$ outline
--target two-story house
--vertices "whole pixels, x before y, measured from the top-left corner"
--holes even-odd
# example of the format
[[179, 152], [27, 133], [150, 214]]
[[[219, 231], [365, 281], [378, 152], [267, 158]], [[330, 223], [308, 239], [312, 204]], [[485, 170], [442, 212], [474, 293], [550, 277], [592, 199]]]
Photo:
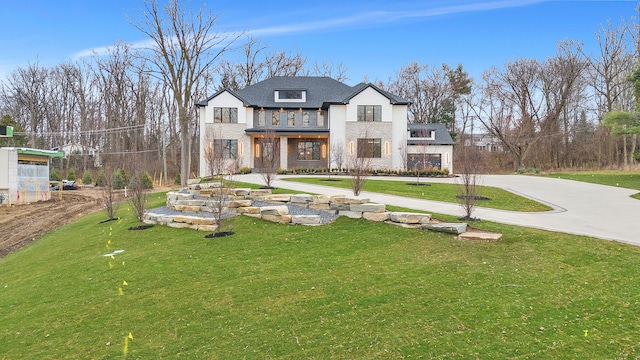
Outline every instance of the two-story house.
[[[407, 141], [408, 136], [407, 111], [408, 101], [370, 84], [363, 83], [351, 86], [327, 77], [274, 77], [236, 91], [223, 89], [206, 99], [197, 103], [200, 117], [200, 176], [206, 176], [212, 172], [204, 158], [207, 151], [221, 152], [230, 166], [260, 168], [266, 155], [276, 153], [281, 169], [337, 167], [335, 154], [344, 153], [343, 167], [348, 165], [349, 159], [356, 157], [366, 157], [368, 166], [373, 169], [406, 169], [406, 156], [400, 153]], [[266, 138], [272, 139], [269, 143], [265, 143]]]

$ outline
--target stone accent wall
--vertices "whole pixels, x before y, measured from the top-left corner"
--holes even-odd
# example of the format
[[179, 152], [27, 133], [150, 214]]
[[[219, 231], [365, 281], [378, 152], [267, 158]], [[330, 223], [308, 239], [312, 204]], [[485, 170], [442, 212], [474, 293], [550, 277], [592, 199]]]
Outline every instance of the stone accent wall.
[[[286, 205], [291, 204], [312, 209], [327, 211], [337, 215], [377, 222], [383, 222], [401, 227], [436, 231], [454, 234], [466, 239], [489, 240], [495, 241], [500, 238], [501, 234], [474, 231], [467, 232], [467, 223], [444, 223], [432, 220], [430, 214], [406, 212], [388, 212], [384, 204], [372, 203], [366, 198], [337, 195], [283, 194], [272, 194], [270, 190], [258, 190], [246, 188], [226, 189], [229, 193], [224, 209], [225, 213], [249, 216], [283, 224], [294, 224], [316, 226], [323, 224], [320, 215], [291, 215]], [[212, 232], [216, 230], [212, 214], [216, 204], [214, 199], [208, 199], [219, 184], [214, 183], [202, 184], [190, 184], [188, 192], [167, 192], [167, 207], [181, 212], [181, 215], [167, 215], [157, 214], [150, 210], [145, 214], [144, 222], [150, 224], [159, 224], [179, 228], [191, 228], [196, 230]], [[254, 199], [271, 205], [259, 207], [251, 205]]]

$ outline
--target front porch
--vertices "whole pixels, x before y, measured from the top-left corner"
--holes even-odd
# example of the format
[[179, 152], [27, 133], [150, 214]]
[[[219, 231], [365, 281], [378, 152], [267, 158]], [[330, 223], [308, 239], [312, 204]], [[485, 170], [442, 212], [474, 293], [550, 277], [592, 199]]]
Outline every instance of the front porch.
[[251, 136], [253, 168], [257, 170], [268, 167], [274, 167], [285, 170], [289, 170], [301, 168], [306, 169], [324, 169], [329, 167], [329, 138], [328, 134], [296, 134], [264, 133], [262, 134], [256, 134]]

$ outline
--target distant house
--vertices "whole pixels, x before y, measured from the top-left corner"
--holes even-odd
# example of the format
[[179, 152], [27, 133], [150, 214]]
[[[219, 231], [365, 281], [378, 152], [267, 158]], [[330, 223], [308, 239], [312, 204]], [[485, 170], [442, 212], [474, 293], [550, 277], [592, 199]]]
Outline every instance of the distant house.
[[449, 132], [444, 124], [408, 124], [407, 149], [407, 170], [447, 169], [451, 175], [453, 172], [453, 146], [455, 143], [452, 139]]
[[[210, 173], [204, 157], [207, 148], [222, 152], [226, 159], [237, 166], [258, 168], [266, 151], [277, 151], [280, 169], [337, 167], [333, 153], [343, 152], [346, 157], [360, 156], [370, 158], [370, 167], [374, 169], [404, 169], [406, 165], [396, 145], [406, 140], [408, 101], [366, 82], [351, 86], [327, 77], [274, 77], [237, 91], [222, 89], [206, 99], [198, 102], [200, 120], [200, 175], [204, 176]], [[276, 133], [276, 146], [263, 146], [263, 139], [267, 133]]]
[[67, 159], [69, 156], [86, 156], [94, 161], [94, 167], [100, 167], [99, 150], [85, 145], [75, 143], [71, 143], [50, 149], [53, 151], [60, 151], [64, 154], [63, 158]]
[[493, 152], [502, 152], [504, 149], [502, 143], [498, 138], [494, 136], [489, 133], [479, 133], [477, 134], [471, 134], [465, 141], [465, 146], [469, 146], [473, 144], [476, 148], [482, 151]]
[[2, 199], [2, 204], [11, 204], [32, 202], [49, 200], [51, 196], [49, 185], [49, 162], [50, 158], [63, 156], [63, 152], [35, 149], [8, 147], [4, 147], [0, 149], [0, 196]]

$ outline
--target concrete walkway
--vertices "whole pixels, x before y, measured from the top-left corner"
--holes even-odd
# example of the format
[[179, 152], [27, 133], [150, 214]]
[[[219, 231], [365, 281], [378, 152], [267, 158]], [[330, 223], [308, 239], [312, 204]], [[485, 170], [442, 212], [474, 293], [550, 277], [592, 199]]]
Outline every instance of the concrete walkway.
[[[629, 197], [638, 190], [627, 189], [568, 180], [518, 175], [482, 175], [481, 185], [498, 187], [549, 205], [554, 210], [540, 213], [528, 213], [499, 210], [477, 207], [473, 215], [484, 220], [580, 235], [584, 235], [636, 245], [640, 245], [640, 201]], [[360, 196], [368, 198], [373, 202], [405, 207], [429, 212], [462, 216], [463, 209], [457, 204], [403, 197], [376, 193], [362, 192]], [[281, 180], [289, 178], [306, 176], [285, 175], [278, 177], [272, 186], [306, 192], [321, 194], [336, 194], [353, 195], [352, 190], [316, 185], [306, 184]], [[259, 184], [265, 184], [259, 174], [248, 174], [233, 177], [238, 181]], [[455, 183], [454, 178], [422, 178], [421, 181]], [[415, 178], [375, 177], [375, 180], [415, 181]]]

